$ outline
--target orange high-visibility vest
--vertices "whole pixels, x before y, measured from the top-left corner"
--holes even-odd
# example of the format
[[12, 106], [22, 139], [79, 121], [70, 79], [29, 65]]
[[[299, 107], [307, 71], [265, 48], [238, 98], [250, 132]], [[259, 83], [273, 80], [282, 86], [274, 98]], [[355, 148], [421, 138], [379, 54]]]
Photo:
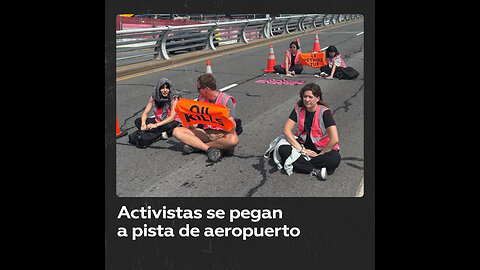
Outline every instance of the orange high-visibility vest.
[[[327, 134], [325, 126], [323, 119], [323, 113], [330, 108], [322, 105], [318, 105], [317, 109], [314, 116], [310, 133], [310, 137], [317, 150], [322, 150], [327, 144], [329, 140], [328, 132]], [[304, 126], [306, 111], [303, 107], [299, 109], [297, 104], [295, 104], [295, 111], [297, 115], [297, 124], [295, 128], [294, 135], [300, 138], [301, 143], [305, 143], [306, 138], [306, 134], [304, 131]], [[338, 150], [340, 149], [337, 143], [333, 149]]]

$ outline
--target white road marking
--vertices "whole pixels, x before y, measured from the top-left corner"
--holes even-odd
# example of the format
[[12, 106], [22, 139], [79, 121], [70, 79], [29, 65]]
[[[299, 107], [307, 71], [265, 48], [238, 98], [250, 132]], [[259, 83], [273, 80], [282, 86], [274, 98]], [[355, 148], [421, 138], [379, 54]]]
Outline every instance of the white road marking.
[[222, 92], [234, 87], [238, 85], [239, 84], [231, 84], [231, 85], [224, 87], [218, 90]]
[[[361, 32], [356, 34], [356, 36], [358, 36], [364, 33], [364, 31]], [[323, 51], [327, 49], [328, 47], [329, 46], [322, 48], [321, 51]], [[352, 32], [344, 32], [347, 33], [354, 33]]]
[[[234, 87], [238, 85], [239, 84], [232, 84], [230, 85], [229, 85], [218, 90], [219, 91], [221, 91], [222, 92]], [[196, 101], [197, 101], [197, 98], [193, 99]]]

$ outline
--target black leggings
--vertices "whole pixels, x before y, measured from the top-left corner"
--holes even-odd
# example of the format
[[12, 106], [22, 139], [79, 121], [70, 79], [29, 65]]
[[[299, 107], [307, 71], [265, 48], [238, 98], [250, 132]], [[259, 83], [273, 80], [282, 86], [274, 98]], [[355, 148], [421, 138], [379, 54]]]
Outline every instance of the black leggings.
[[[324, 72], [328, 74], [328, 76], [330, 76], [332, 69], [333, 68], [331, 68], [327, 65], [323, 66], [321, 66], [320, 69], [321, 72]], [[344, 68], [341, 67], [336, 67], [333, 77], [334, 77], [338, 78], [341, 72], [343, 72], [340, 70]]]
[[[289, 67], [289, 71], [295, 71], [295, 74], [301, 74], [301, 73], [303, 70], [303, 66], [299, 64], [292, 66]], [[282, 74], [286, 74], [286, 72], [285, 68], [281, 67], [281, 65], [276, 65], [273, 67], [276, 73]]]
[[[177, 121], [173, 121], [169, 123], [168, 123], [157, 128], [152, 129], [149, 131], [154, 132], [159, 134], [157, 135], [161, 135], [161, 133], [166, 132], [169, 137], [172, 136], [173, 129], [180, 125], [181, 124]], [[151, 124], [155, 124], [156, 122], [155, 118], [147, 118], [145, 122], [147, 124], [145, 125]], [[137, 118], [135, 121], [135, 125], [140, 131], [141, 127], [141, 118]]]
[[[302, 156], [295, 161], [292, 165], [295, 172], [307, 174], [311, 173], [314, 168], [319, 169], [326, 167], [327, 173], [328, 175], [332, 174], [339, 165], [341, 160], [341, 157], [339, 151], [333, 150], [321, 155], [316, 157], [312, 157], [310, 161], [305, 160]], [[279, 153], [282, 159], [282, 166], [286, 160], [290, 155], [293, 148], [289, 145], [283, 145], [279, 147]]]

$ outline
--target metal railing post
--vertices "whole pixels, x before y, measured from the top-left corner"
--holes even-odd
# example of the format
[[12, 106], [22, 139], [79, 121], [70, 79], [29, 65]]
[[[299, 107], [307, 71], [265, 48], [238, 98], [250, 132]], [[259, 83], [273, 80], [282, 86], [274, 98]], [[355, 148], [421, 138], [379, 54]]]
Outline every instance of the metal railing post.
[[288, 23], [291, 19], [291, 17], [287, 18], [285, 23], [283, 27], [284, 27], [284, 32], [282, 33], [286, 34], [289, 34], [290, 32], [288, 29]]
[[270, 33], [269, 27], [271, 19], [270, 20], [270, 17], [268, 21], [265, 21], [265, 23], [262, 28], [261, 33], [260, 39], [261, 38], [270, 38], [269, 32]]
[[245, 33], [246, 28], [248, 25], [250, 21], [251, 20], [247, 20], [247, 21], [240, 31], [240, 39], [242, 43], [248, 43], [248, 39], [247, 41]]
[[161, 41], [160, 42], [160, 53], [162, 58], [166, 60], [170, 59], [166, 46], [166, 41], [168, 37], [168, 36], [172, 31], [171, 26], [167, 26], [168, 30], [166, 30], [162, 37]]
[[155, 44], [154, 51], [157, 52], [154, 56], [153, 55], [154, 59], [158, 59], [160, 54], [161, 54], [161, 35], [163, 39], [162, 33], [161, 30], [157, 36], [158, 39], [156, 43]]
[[218, 26], [218, 22], [215, 23], [215, 24], [209, 32], [208, 36], [208, 40], [207, 45], [205, 49], [217, 50], [216, 49], [216, 48], [213, 41], [214, 41], [214, 35]]
[[303, 19], [302, 17], [298, 22], [298, 27], [297, 25], [298, 30], [302, 31], [303, 33], [306, 30], [304, 26], [304, 22], [306, 18], [306, 15], [303, 15]]

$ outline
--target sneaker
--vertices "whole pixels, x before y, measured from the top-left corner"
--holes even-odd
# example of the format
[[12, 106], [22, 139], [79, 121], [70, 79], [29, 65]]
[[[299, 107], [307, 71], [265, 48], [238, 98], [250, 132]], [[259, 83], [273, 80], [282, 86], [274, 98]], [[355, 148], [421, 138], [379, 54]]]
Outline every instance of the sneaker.
[[233, 156], [234, 154], [234, 149], [230, 149], [232, 150], [223, 150], [221, 151], [222, 155], [222, 156], [229, 157]]
[[328, 74], [322, 71], [320, 74], [321, 77], [327, 77], [328, 75]]
[[323, 181], [325, 181], [327, 176], [326, 168], [325, 167], [321, 169], [316, 169], [314, 168], [310, 174], [312, 176], [316, 176], [318, 180]]
[[216, 162], [221, 159], [222, 155], [220, 150], [212, 147], [210, 147], [206, 152], [208, 159], [213, 162]]
[[196, 153], [201, 152], [201, 150], [199, 149], [186, 144], [184, 144], [182, 151], [184, 154], [188, 154], [187, 155], [195, 152]]
[[162, 132], [161, 137], [162, 139], [167, 140], [168, 138], [168, 136], [166, 132]]
[[295, 71], [290, 71], [290, 73], [293, 77], [295, 75]]

